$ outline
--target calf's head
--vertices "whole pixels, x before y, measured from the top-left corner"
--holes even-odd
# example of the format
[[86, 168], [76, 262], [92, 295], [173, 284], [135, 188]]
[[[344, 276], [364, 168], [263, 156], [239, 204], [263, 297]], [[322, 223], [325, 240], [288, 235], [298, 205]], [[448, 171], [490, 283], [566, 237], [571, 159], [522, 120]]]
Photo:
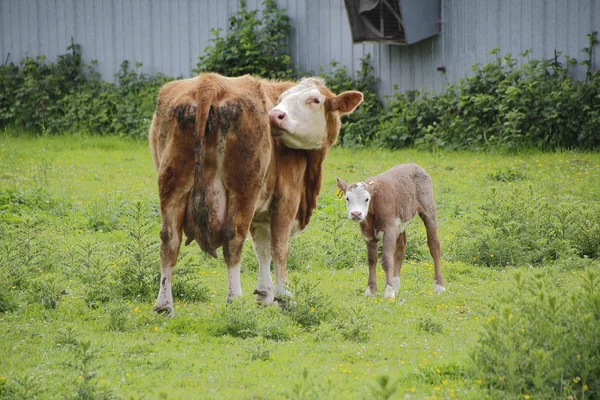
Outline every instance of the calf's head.
[[318, 78], [304, 78], [299, 84], [289, 89], [280, 95], [277, 105], [268, 113], [271, 125], [271, 132], [274, 137], [279, 137], [283, 144], [291, 148], [309, 150], [322, 148], [324, 140], [329, 146], [336, 142], [340, 127], [340, 116], [351, 113], [363, 100], [362, 93], [355, 91], [349, 91], [336, 95], [327, 89], [323, 80]]
[[368, 213], [371, 197], [371, 193], [368, 183], [360, 182], [349, 185], [339, 178], [337, 178], [337, 185], [343, 192], [345, 197], [348, 219], [358, 222], [364, 221]]

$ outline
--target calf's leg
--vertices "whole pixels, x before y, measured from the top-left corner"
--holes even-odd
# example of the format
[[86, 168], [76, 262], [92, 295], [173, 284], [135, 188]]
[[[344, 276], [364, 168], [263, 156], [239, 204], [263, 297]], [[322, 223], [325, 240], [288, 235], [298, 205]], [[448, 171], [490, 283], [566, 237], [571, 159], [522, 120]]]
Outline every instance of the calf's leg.
[[378, 256], [378, 242], [374, 239], [370, 240], [364, 239], [367, 247], [367, 253], [369, 269], [368, 282], [367, 288], [364, 296], [370, 297], [374, 296], [377, 290], [377, 282], [376, 271]]
[[395, 294], [399, 294], [398, 293], [400, 286], [400, 275], [402, 267], [403, 261], [406, 251], [406, 242], [407, 240], [405, 231], [399, 234], [396, 242], [396, 246], [394, 256], [394, 270], [392, 280], [392, 285], [394, 289]]
[[386, 284], [384, 292], [384, 298], [395, 299], [395, 293], [393, 280], [394, 268], [394, 258], [396, 243], [399, 234], [396, 226], [390, 227], [389, 226], [384, 229], [382, 256], [382, 266], [384, 270], [386, 278]]
[[441, 272], [440, 265], [441, 245], [438, 237], [435, 211], [427, 214], [422, 214], [421, 217], [425, 225], [427, 233], [427, 239], [429, 250], [434, 262], [434, 291], [439, 294], [445, 290], [444, 283], [444, 279]]

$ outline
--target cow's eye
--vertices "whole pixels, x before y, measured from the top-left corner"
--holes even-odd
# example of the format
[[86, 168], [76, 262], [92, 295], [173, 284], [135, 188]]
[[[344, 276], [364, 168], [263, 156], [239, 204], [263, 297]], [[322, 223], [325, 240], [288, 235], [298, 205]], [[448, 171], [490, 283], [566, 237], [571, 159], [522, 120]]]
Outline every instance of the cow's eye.
[[346, 197], [346, 201], [349, 201], [349, 199], [350, 198]]
[[318, 98], [314, 98], [316, 99], [313, 99], [313, 103], [318, 104], [320, 104], [320, 100]]
[[369, 202], [369, 200], [371, 199], [367, 198], [365, 199], [365, 203]]

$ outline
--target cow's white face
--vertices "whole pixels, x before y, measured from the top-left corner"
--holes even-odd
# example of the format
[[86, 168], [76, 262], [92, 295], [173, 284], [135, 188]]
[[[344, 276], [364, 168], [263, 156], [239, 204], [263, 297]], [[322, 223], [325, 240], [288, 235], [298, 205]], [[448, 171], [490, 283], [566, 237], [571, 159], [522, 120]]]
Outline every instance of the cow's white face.
[[367, 184], [361, 182], [354, 185], [348, 185], [345, 195], [346, 205], [348, 218], [353, 221], [360, 222], [364, 221], [367, 215], [371, 198], [371, 195], [367, 188]]
[[327, 134], [325, 108], [326, 96], [321, 93], [314, 79], [307, 79], [300, 84], [289, 89], [280, 96], [278, 105], [269, 113], [272, 135], [279, 138], [287, 147], [298, 149], [317, 149], [321, 147], [324, 139]]

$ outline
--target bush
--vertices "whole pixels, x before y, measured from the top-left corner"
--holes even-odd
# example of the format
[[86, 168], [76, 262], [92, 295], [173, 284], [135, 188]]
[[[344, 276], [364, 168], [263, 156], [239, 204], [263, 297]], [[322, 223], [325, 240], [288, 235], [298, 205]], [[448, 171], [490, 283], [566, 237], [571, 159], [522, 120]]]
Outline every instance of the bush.
[[55, 62], [47, 63], [45, 55], [36, 58], [26, 57], [17, 65], [11, 63], [0, 66], [0, 128], [10, 126], [49, 133], [74, 132], [83, 132], [99, 134], [112, 134], [142, 138], [146, 136], [151, 120], [158, 90], [162, 85], [172, 79], [162, 75], [151, 76], [138, 72], [142, 64], [138, 62], [132, 70], [128, 61], [124, 61], [119, 72], [115, 76], [117, 84], [113, 84], [102, 81], [96, 70], [97, 61], [93, 60], [89, 66], [82, 61], [81, 49], [79, 45], [73, 44], [67, 48], [70, 52], [59, 56]]
[[331, 62], [334, 69], [330, 75], [320, 74], [326, 81], [328, 86], [334, 93], [338, 94], [344, 91], [353, 90], [361, 91], [364, 96], [364, 101], [354, 112], [343, 118], [343, 122], [339, 137], [339, 141], [346, 147], [362, 146], [373, 143], [378, 134], [378, 127], [380, 123], [381, 114], [383, 110], [383, 105], [376, 93], [376, 88], [379, 80], [373, 76], [374, 69], [371, 64], [371, 57], [369, 52], [361, 60], [361, 67], [357, 74], [357, 78], [355, 79], [348, 75], [346, 66], [336, 68], [339, 63]]
[[262, 1], [263, 9], [261, 19], [257, 18], [258, 10], [247, 11], [245, 0], [240, 0], [240, 10], [229, 19], [229, 28], [224, 38], [220, 36], [220, 30], [211, 30], [213, 45], [206, 48], [203, 55], [198, 57], [199, 63], [192, 71], [193, 73], [214, 72], [229, 76], [240, 76], [246, 74], [256, 75], [264, 78], [283, 79], [289, 79], [293, 76], [290, 64], [291, 60], [288, 54], [288, 35], [290, 31], [289, 17], [285, 15], [283, 10], [278, 10], [276, 0], [266, 0]]
[[582, 204], [566, 202], [562, 203], [552, 203], [537, 194], [533, 186], [528, 186], [502, 190], [494, 187], [490, 189], [486, 202], [481, 206], [479, 214], [466, 221], [451, 244], [452, 249], [462, 261], [481, 265], [496, 266], [538, 264], [545, 261], [573, 255], [595, 258], [600, 257], [600, 204], [594, 203]]
[[[591, 49], [597, 42], [595, 32], [589, 35], [589, 47], [583, 50], [588, 58], [580, 63], [588, 66], [587, 80], [583, 82], [573, 79], [569, 73], [569, 67], [577, 62], [565, 55], [565, 66], [558, 61], [559, 52], [552, 60], [530, 60], [520, 66], [510, 53], [482, 66], [477, 64], [473, 67], [474, 75], [450, 85], [440, 94], [410, 91], [393, 95], [381, 119], [382, 125], [380, 143], [386, 147], [397, 148], [415, 145], [421, 148], [434, 149], [439, 148], [479, 150], [489, 148], [517, 149], [531, 147], [547, 150], [562, 148], [576, 148], [597, 149], [600, 145], [600, 140], [596, 132], [600, 119], [600, 71], [591, 71]], [[530, 52], [526, 51], [521, 55], [524, 59]], [[499, 49], [493, 49], [490, 54], [497, 54]]]
[[569, 291], [550, 286], [550, 280], [538, 274], [517, 272], [514, 276], [514, 285], [509, 285], [493, 304], [493, 310], [472, 354], [477, 379], [481, 379], [491, 392], [493, 398], [514, 398], [526, 395], [533, 395], [539, 398], [597, 398], [600, 394], [600, 293], [597, 288], [600, 283], [600, 277], [597, 269], [588, 269], [576, 287]]
[[309, 282], [301, 281], [294, 276], [290, 281], [290, 290], [293, 294], [293, 297], [285, 299], [286, 307], [284, 308], [289, 317], [298, 324], [301, 328], [312, 328], [316, 327], [333, 316], [334, 312], [331, 306], [331, 300], [317, 290], [317, 284]]

